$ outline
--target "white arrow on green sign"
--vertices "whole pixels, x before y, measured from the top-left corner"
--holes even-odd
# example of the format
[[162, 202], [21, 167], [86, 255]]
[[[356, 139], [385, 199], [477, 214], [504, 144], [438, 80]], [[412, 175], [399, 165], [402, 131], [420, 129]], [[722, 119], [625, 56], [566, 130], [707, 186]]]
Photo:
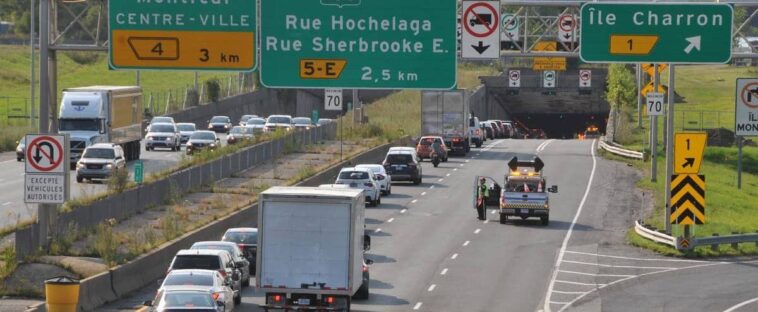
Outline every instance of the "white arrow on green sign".
[[726, 63], [731, 57], [733, 10], [728, 4], [708, 3], [632, 3], [586, 3], [581, 9], [580, 57], [583, 61], [593, 63], [625, 62], [632, 63], [676, 63], [681, 64]]
[[284, 6], [282, 0], [261, 0], [261, 80], [266, 87], [287, 88], [433, 89], [450, 89], [456, 84], [456, 55], [457, 49], [456, 0], [288, 0]]

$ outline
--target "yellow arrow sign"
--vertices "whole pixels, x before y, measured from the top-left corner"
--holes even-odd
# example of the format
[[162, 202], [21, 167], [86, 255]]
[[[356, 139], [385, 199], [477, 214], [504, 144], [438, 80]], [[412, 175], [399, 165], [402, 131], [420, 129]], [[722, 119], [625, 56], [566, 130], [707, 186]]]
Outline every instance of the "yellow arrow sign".
[[[642, 70], [647, 73], [649, 77], [654, 77], [654, 64], [647, 63], [642, 65]], [[658, 72], [660, 73], [664, 71], [667, 67], [667, 65], [665, 64], [659, 64], [658, 67]]]
[[697, 174], [700, 170], [704, 149], [706, 144], [707, 134], [703, 132], [698, 133], [676, 133], [674, 142], [675, 146], [674, 153], [674, 172], [677, 174]]
[[[646, 96], [650, 92], [654, 92], [654, 86], [652, 81], [651, 80], [640, 92], [642, 96]], [[659, 84], [658, 91], [660, 93], [666, 94], [667, 90], [667, 88], [665, 85]]]
[[694, 174], [680, 174], [671, 176], [670, 221], [671, 224], [689, 225], [705, 223], [705, 176]]

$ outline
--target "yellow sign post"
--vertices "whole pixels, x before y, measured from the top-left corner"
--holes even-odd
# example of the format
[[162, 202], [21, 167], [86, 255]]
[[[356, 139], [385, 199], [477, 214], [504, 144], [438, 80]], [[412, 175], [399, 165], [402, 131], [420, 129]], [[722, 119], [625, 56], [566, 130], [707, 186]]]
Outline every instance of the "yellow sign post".
[[704, 148], [705, 148], [707, 137], [707, 133], [675, 133], [674, 166], [674, 173], [679, 174], [695, 174], [699, 173], [702, 161]]

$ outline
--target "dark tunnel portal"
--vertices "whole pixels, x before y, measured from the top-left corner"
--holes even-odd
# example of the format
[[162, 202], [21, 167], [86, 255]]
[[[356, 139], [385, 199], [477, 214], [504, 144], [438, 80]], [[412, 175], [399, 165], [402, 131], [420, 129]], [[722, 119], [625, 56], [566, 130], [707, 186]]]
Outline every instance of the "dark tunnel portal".
[[593, 125], [599, 127], [601, 135], [605, 133], [608, 113], [590, 114], [567, 114], [556, 113], [552, 114], [514, 114], [513, 118], [527, 127], [531, 129], [544, 129], [548, 138], [561, 139], [570, 139], [575, 138], [580, 134], [584, 133], [588, 126]]

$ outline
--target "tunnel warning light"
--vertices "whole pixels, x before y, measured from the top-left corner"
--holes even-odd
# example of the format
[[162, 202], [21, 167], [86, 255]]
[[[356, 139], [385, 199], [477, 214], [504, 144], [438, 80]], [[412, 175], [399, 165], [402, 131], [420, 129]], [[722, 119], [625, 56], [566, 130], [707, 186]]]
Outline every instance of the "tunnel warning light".
[[659, 38], [659, 35], [611, 35], [610, 40], [610, 54], [627, 55], [649, 55]]

